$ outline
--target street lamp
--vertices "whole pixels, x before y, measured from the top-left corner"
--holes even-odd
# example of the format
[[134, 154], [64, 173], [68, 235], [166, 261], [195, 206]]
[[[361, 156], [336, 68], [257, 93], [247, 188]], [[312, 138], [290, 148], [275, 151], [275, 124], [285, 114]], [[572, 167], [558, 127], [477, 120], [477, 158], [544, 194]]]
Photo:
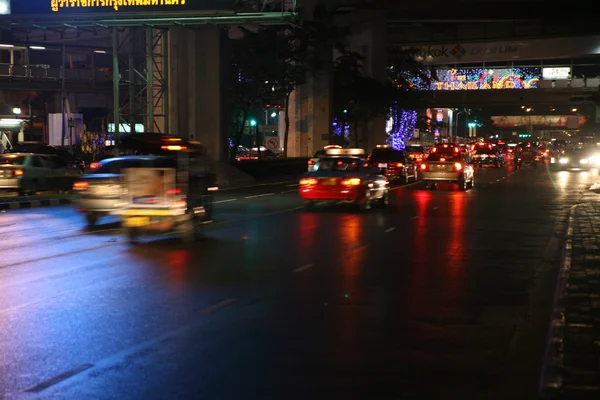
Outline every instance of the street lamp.
[[20, 115], [22, 111], [20, 107], [16, 106], [12, 109], [13, 114], [16, 114], [14, 115], [18, 116]]

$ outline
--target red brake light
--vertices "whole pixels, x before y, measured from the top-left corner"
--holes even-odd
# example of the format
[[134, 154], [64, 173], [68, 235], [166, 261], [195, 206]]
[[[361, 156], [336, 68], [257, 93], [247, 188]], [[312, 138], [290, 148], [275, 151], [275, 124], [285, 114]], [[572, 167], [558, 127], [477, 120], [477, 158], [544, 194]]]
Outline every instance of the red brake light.
[[341, 184], [347, 186], [357, 186], [361, 184], [361, 179], [359, 178], [350, 178], [342, 181]]
[[454, 164], [454, 169], [457, 171], [461, 171], [463, 168], [462, 164], [457, 162], [457, 163]]
[[161, 145], [161, 150], [176, 151], [186, 150], [187, 148], [186, 146], [174, 145], [163, 145], [162, 147]]
[[73, 185], [73, 190], [80, 191], [89, 189], [89, 183], [84, 181], [85, 182], [75, 182]]
[[171, 189], [173, 190], [168, 190], [167, 193], [169, 195], [176, 195], [181, 193], [181, 190], [179, 189]]
[[444, 162], [447, 160], [444, 158], [440, 158], [440, 162]]
[[438, 149], [434, 147], [432, 150], [432, 152], [436, 152], [437, 150]]
[[446, 144], [444, 144], [443, 147], [446, 148], [449, 146]]
[[92, 162], [90, 165], [91, 170], [92, 169], [96, 169], [99, 168], [100, 163], [96, 162]]
[[315, 164], [315, 161], [313, 160], [309, 160], [308, 163], [309, 166], [311, 166]]
[[459, 152], [459, 148], [457, 147], [455, 147], [454, 150], [455, 153], [458, 153]]
[[13, 176], [22, 176], [24, 175], [24, 171], [20, 169], [16, 169], [14, 170], [13, 171]]
[[318, 183], [317, 179], [311, 178], [303, 178], [305, 179], [301, 179], [299, 182], [300, 185], [314, 185]]
[[421, 164], [421, 170], [427, 170], [427, 164]]
[[403, 164], [401, 163], [397, 163], [397, 167], [400, 167], [398, 168], [403, 167]]

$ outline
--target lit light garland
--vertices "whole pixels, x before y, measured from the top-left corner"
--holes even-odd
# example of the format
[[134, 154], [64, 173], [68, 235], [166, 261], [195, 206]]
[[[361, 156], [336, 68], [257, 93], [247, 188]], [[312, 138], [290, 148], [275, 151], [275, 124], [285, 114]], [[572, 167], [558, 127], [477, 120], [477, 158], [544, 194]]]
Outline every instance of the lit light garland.
[[391, 114], [393, 122], [392, 130], [388, 134], [388, 144], [395, 149], [403, 151], [406, 146], [405, 142], [411, 139], [413, 135], [417, 120], [417, 111], [413, 110], [406, 110], [398, 108], [396, 103], [391, 110]]
[[351, 128], [349, 123], [347, 121], [345, 124], [338, 119], [339, 118], [334, 118], [334, 120], [332, 124], [333, 128], [333, 134], [337, 136], [342, 136], [346, 138], [350, 135], [350, 130]]
[[[427, 82], [420, 77], [407, 72], [400, 73], [400, 76], [407, 81], [410, 87], [419, 90], [459, 90], [528, 89], [536, 88], [541, 76], [541, 69], [537, 67], [514, 67], [512, 68], [469, 68], [442, 70], [436, 70], [437, 79], [431, 79], [431, 82]], [[424, 71], [425, 76], [431, 76], [431, 71]]]

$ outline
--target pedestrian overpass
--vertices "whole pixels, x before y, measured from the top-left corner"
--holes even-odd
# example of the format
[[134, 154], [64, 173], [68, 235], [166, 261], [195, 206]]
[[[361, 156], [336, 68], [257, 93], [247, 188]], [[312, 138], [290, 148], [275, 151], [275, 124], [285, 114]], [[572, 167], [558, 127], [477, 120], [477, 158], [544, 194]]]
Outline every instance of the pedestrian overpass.
[[190, 133], [190, 139], [201, 140], [217, 160], [227, 154], [227, 132], [222, 110], [225, 104], [222, 88], [224, 66], [222, 52], [226, 40], [220, 27], [244, 25], [281, 25], [293, 23], [297, 19], [296, 0], [261, 0], [256, 8], [240, 7], [235, 0], [208, 0], [200, 2], [177, 0], [126, 0], [81, 1], [49, 0], [9, 0], [9, 7], [0, 7], [0, 26], [3, 35], [0, 41], [0, 90], [45, 91], [60, 93], [60, 112], [65, 113], [68, 93], [82, 92], [112, 95], [113, 121], [117, 121], [115, 136], [119, 136], [121, 126], [132, 127], [142, 122], [148, 132], [169, 132]]

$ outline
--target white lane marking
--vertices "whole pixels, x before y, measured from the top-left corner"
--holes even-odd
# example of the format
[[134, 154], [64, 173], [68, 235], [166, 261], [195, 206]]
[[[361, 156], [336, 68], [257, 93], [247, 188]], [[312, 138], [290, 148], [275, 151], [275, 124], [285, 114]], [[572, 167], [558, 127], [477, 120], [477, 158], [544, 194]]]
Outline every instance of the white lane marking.
[[417, 215], [410, 218], [413, 220], [415, 220], [419, 218], [419, 216]]
[[228, 299], [214, 305], [210, 306], [206, 308], [201, 312], [204, 314], [209, 314], [219, 310], [232, 304], [238, 301], [234, 298], [231, 299]]
[[289, 187], [296, 187], [300, 185], [297, 183], [296, 184], [286, 185], [284, 186]]
[[279, 192], [283, 194], [286, 193], [290, 193], [299, 191], [296, 189], [292, 189], [294, 190], [290, 190]]
[[396, 227], [391, 227], [387, 229], [386, 228], [385, 233], [389, 233], [394, 231], [395, 229], [396, 231]]
[[500, 180], [501, 179], [496, 179], [496, 182], [499, 182]]
[[294, 273], [298, 273], [304, 271], [313, 267], [313, 264], [308, 264], [301, 267], [297, 268], [293, 270]]
[[237, 199], [228, 199], [224, 200], [221, 200], [213, 202], [216, 204], [219, 203], [225, 203], [230, 202], [237, 201]]
[[432, 209], [435, 210], [439, 209], [439, 207], [437, 206], [433, 206]]
[[271, 196], [275, 194], [276, 193], [269, 193], [265, 194], [262, 194], [250, 196], [246, 196], [245, 199], [250, 199], [262, 197]]

